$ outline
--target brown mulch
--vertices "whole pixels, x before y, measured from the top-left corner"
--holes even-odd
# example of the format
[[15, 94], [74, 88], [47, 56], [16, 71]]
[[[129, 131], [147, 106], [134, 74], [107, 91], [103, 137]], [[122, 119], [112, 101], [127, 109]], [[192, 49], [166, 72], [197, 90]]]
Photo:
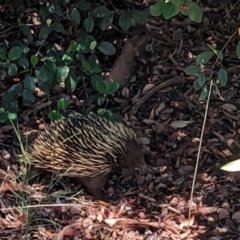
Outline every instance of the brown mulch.
[[[118, 174], [112, 175], [104, 189], [106, 195], [113, 199], [108, 202], [94, 201], [83, 192], [78, 190], [82, 188], [68, 179], [52, 180], [50, 175], [45, 175], [35, 181], [26, 184], [18, 179], [25, 169], [19, 169], [18, 158], [19, 149], [15, 144], [17, 140], [12, 125], [0, 124], [0, 162], [1, 166], [0, 177], [0, 239], [23, 239], [24, 234], [29, 239], [144, 239], [148, 240], [181, 239], [217, 240], [222, 239], [239, 239], [240, 233], [239, 229], [240, 211], [238, 174], [228, 174], [220, 170], [220, 166], [228, 161], [239, 157], [239, 118], [240, 102], [239, 63], [235, 51], [239, 36], [232, 36], [239, 27], [239, 18], [240, 2], [236, 1], [198, 1], [204, 13], [203, 24], [196, 24], [179, 16], [166, 21], [161, 18], [149, 19], [145, 28], [136, 26], [128, 39], [134, 39], [137, 29], [142, 35], [151, 35], [151, 40], [140, 53], [134, 50], [131, 56], [134, 60], [134, 71], [127, 85], [123, 86], [112, 100], [111, 110], [120, 112], [124, 117], [126, 123], [135, 129], [143, 145], [150, 171], [145, 175], [138, 174], [127, 179]], [[206, 123], [193, 199], [194, 205], [190, 219], [188, 219], [189, 201], [206, 104], [199, 104], [197, 100], [200, 94], [193, 89], [194, 77], [184, 75], [183, 68], [195, 63], [194, 57], [206, 49], [206, 43], [214, 45], [219, 49], [223, 48], [230, 37], [233, 37], [223, 51], [224, 55], [223, 65], [229, 72], [228, 86], [220, 89], [220, 96], [212, 94]], [[39, 98], [38, 102], [28, 109], [22, 109], [19, 115], [18, 129], [24, 134], [38, 129], [45, 122], [49, 107], [60, 95]], [[68, 96], [72, 109], [89, 108], [84, 90], [91, 87], [87, 84], [84, 89], [81, 85], [72, 96]], [[6, 89], [10, 85], [3, 80], [0, 80], [0, 87]], [[0, 32], [6, 34], [9, 26], [5, 26]], [[213, 61], [206, 66], [212, 71]], [[188, 224], [190, 228], [189, 236], [187, 230]], [[133, 1], [127, 1], [129, 5]], [[113, 35], [111, 41], [115, 40]]]

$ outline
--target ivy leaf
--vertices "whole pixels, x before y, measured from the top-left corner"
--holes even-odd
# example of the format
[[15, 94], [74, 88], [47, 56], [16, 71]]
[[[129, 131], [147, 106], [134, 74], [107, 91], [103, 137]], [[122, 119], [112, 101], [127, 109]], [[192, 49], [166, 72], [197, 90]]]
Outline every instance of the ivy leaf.
[[119, 26], [125, 31], [129, 29], [131, 27], [132, 23], [132, 17], [129, 13], [125, 13], [121, 15], [119, 19]]
[[60, 32], [63, 33], [64, 31], [64, 27], [61, 23], [57, 22], [54, 22], [52, 26], [52, 27], [56, 32]]
[[12, 63], [10, 63], [8, 67], [8, 75], [11, 76], [15, 76], [17, 74], [18, 70], [18, 68], [16, 64]]
[[92, 17], [90, 16], [88, 16], [84, 21], [83, 26], [84, 24], [84, 28], [85, 28], [87, 32], [92, 32], [94, 27], [94, 21]]
[[201, 71], [200, 67], [193, 65], [191, 65], [187, 67], [184, 69], [185, 74], [189, 75], [193, 75], [197, 74]]
[[196, 58], [196, 63], [199, 64], [204, 64], [208, 63], [210, 59], [214, 56], [214, 53], [211, 51], [207, 51], [200, 53]]
[[169, 19], [175, 15], [175, 9], [176, 11], [175, 6], [172, 2], [168, 2], [164, 4], [163, 11], [163, 15], [165, 19]]
[[115, 93], [119, 88], [119, 83], [117, 82], [108, 82], [106, 85], [106, 94], [110, 95], [111, 94]]
[[104, 95], [106, 94], [106, 85], [104, 81], [97, 81], [96, 83], [96, 87], [98, 92]]
[[160, 0], [159, 2], [158, 0], [155, 4], [151, 5], [149, 11], [150, 9], [150, 14], [155, 17], [156, 17], [160, 16], [163, 12], [163, 7], [165, 2]]
[[32, 55], [30, 59], [30, 61], [33, 67], [35, 67], [37, 65], [38, 61], [38, 57], [36, 55]]
[[68, 106], [68, 102], [66, 98], [62, 98], [58, 100], [57, 103], [58, 109], [65, 111]]
[[70, 93], [74, 93], [72, 92], [76, 89], [78, 81], [78, 80], [75, 74], [71, 69], [69, 73], [69, 74], [65, 81], [65, 83], [67, 88]]
[[205, 85], [202, 89], [201, 93], [198, 100], [201, 101], [205, 100], [207, 97], [209, 92], [207, 86]]
[[47, 38], [49, 36], [50, 32], [50, 28], [46, 26], [45, 26], [43, 27], [42, 27], [40, 31], [38, 36], [39, 40], [43, 40]]
[[22, 95], [22, 102], [24, 106], [28, 106], [28, 107], [32, 106], [32, 103], [33, 105], [35, 101], [35, 97], [33, 93], [33, 92], [27, 89], [24, 89]]
[[85, 11], [89, 10], [90, 8], [90, 3], [88, 1], [84, 0], [79, 0], [76, 4], [76, 5], [80, 10]]
[[228, 78], [228, 75], [225, 69], [221, 68], [218, 72], [218, 78], [219, 82], [221, 85], [222, 86], [226, 86]]
[[103, 105], [106, 99], [104, 98], [106, 97], [99, 97], [97, 100], [97, 102], [99, 106]]
[[147, 18], [143, 11], [138, 10], [134, 9], [133, 9], [132, 13], [132, 17], [136, 20], [137, 23], [142, 24], [142, 25], [146, 23], [146, 20]]
[[91, 79], [91, 83], [93, 88], [97, 91], [98, 91], [97, 86], [97, 84], [95, 84], [99, 81], [103, 81], [104, 82], [103, 78], [98, 74], [92, 74]]
[[0, 58], [4, 60], [8, 59], [7, 58], [6, 56], [7, 52], [7, 48], [3, 47], [0, 47]]
[[204, 73], [200, 73], [198, 76], [197, 81], [200, 87], [201, 87], [205, 84], [206, 80], [205, 74]]
[[97, 47], [98, 47], [98, 48], [103, 54], [108, 55], [114, 55], [116, 54], [116, 50], [112, 43], [108, 42], [103, 42], [99, 43]]
[[36, 84], [36, 82], [35, 78], [32, 77], [28, 75], [24, 78], [23, 82], [24, 84], [24, 89], [26, 89], [33, 92], [35, 88]]
[[70, 70], [71, 69], [67, 66], [57, 66], [57, 70], [56, 79], [58, 79], [59, 82], [61, 82], [67, 78]]
[[12, 48], [11, 48], [8, 54], [8, 59], [11, 61], [13, 61], [21, 57], [21, 48], [17, 46]]
[[199, 23], [201, 23], [203, 15], [203, 14], [200, 8], [195, 2], [191, 2], [190, 7], [188, 11], [185, 11], [187, 16], [193, 21]]
[[55, 121], [59, 120], [64, 117], [62, 115], [59, 111], [53, 110], [49, 112], [48, 116], [50, 120], [54, 122]]
[[71, 21], [77, 24], [78, 25], [79, 25], [81, 20], [81, 16], [79, 10], [77, 8], [73, 8], [72, 11], [71, 11], [69, 16]]
[[23, 58], [21, 58], [18, 62], [19, 65], [24, 68], [24, 70], [28, 69], [29, 67], [29, 60], [25, 57]]

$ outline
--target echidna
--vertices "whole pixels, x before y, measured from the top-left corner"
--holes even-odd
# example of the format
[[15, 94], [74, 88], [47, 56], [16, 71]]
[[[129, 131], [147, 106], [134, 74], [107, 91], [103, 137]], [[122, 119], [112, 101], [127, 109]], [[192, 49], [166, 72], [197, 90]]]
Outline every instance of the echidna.
[[74, 112], [67, 117], [61, 120], [57, 121], [46, 127], [44, 131], [40, 132], [29, 148], [28, 151], [32, 165], [36, 168], [52, 172], [58, 175], [79, 178], [82, 184], [85, 186], [86, 190], [96, 198], [103, 198], [101, 191], [107, 180], [108, 175], [117, 167], [120, 167], [124, 173], [132, 173], [136, 167], [141, 169], [146, 166], [141, 147], [134, 131], [120, 123], [112, 122], [100, 116], [87, 116]]

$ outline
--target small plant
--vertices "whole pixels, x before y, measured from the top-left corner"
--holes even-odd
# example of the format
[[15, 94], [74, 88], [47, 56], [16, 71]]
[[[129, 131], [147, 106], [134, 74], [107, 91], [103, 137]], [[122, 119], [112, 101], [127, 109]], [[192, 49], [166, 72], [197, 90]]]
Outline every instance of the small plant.
[[190, 75], [194, 75], [198, 78], [194, 81], [193, 86], [196, 91], [202, 90], [201, 91], [201, 92], [198, 100], [201, 101], [205, 100], [207, 97], [209, 92], [205, 74], [204, 71], [204, 64], [207, 64], [213, 56], [217, 56], [217, 60], [216, 61], [220, 60], [219, 62], [220, 68], [217, 73], [217, 80], [214, 84], [215, 90], [218, 94], [219, 92], [218, 86], [226, 86], [228, 78], [228, 75], [226, 70], [221, 66], [221, 62], [223, 59], [223, 55], [222, 51], [216, 49], [214, 46], [207, 44], [210, 50], [200, 53], [196, 58], [196, 65], [191, 65], [185, 68], [184, 70], [185, 74]]
[[203, 14], [200, 8], [196, 3], [191, 0], [158, 0], [156, 3], [150, 6], [150, 14], [155, 17], [158, 17], [162, 15], [165, 19], [169, 19], [177, 15], [177, 14], [181, 13], [185, 16], [187, 16], [193, 21], [199, 23], [203, 20], [202, 19]]
[[50, 111], [48, 115], [49, 119], [52, 121], [56, 121], [62, 119], [64, 116], [64, 114], [69, 104], [68, 103], [67, 99], [66, 98], [62, 98], [57, 101], [57, 109], [53, 110]]
[[[0, 65], [6, 69], [9, 78], [18, 83], [12, 86], [2, 95], [0, 123], [7, 121], [8, 114], [17, 116], [18, 109], [20, 100], [23, 106], [32, 106], [36, 101], [36, 95], [34, 94], [37, 88], [41, 90], [44, 94], [50, 94], [55, 87], [63, 84], [68, 93], [73, 93], [80, 81], [72, 67], [73, 66], [77, 67], [91, 82], [92, 86], [100, 95], [97, 100], [99, 106], [103, 105], [106, 101], [108, 95], [113, 94], [119, 88], [118, 83], [105, 83], [101, 75], [102, 70], [99, 55], [111, 56], [116, 54], [116, 50], [112, 43], [106, 41], [98, 42], [90, 33], [98, 27], [103, 31], [107, 29], [112, 24], [115, 12], [110, 10], [105, 6], [100, 6], [96, 7], [85, 0], [80, 0], [70, 6], [67, 1], [59, 2], [51, 0], [42, 4], [39, 12], [40, 24], [38, 28], [32, 31], [32, 27], [18, 19], [19, 28], [23, 36], [22, 40], [5, 41], [0, 44]], [[58, 49], [51, 43], [53, 35], [61, 35], [65, 33], [65, 28], [61, 20], [63, 18], [69, 20], [68, 24], [77, 31], [71, 39], [71, 44], [64, 50]], [[129, 29], [132, 24], [132, 19], [141, 24], [146, 23], [147, 14], [135, 9], [119, 14], [119, 26], [125, 30]], [[57, 115], [57, 110], [52, 110], [50, 119], [61, 117]]]

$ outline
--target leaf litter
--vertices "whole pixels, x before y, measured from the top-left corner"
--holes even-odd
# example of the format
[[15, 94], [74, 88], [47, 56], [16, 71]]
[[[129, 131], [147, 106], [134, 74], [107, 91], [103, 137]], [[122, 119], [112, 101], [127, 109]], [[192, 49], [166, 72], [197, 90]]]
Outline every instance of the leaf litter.
[[[162, 19], [150, 19], [142, 34], [150, 33], [153, 39], [145, 45], [146, 57], [129, 48], [127, 53], [123, 51], [111, 72], [113, 76], [123, 74], [129, 78], [121, 78], [123, 89], [113, 97], [117, 106], [112, 106], [112, 110], [118, 109], [123, 113], [127, 123], [135, 129], [143, 144], [149, 167], [147, 175], [136, 174], [136, 177], [125, 178], [119, 175], [112, 175], [105, 187], [105, 194], [113, 197], [116, 193], [121, 196], [118, 200], [114, 200], [107, 203], [99, 201], [92, 201], [78, 190], [82, 188], [67, 179], [61, 179], [52, 183], [50, 176], [46, 175], [37, 182], [25, 184], [18, 179], [24, 169], [18, 169], [15, 143], [16, 139], [12, 126], [0, 124], [1, 173], [0, 219], [1, 239], [21, 239], [26, 234], [32, 239], [151, 239], [238, 239], [240, 234], [238, 230], [239, 220], [239, 173], [224, 173], [219, 169], [222, 164], [230, 160], [239, 158], [239, 98], [239, 67], [234, 53], [236, 39], [232, 39], [225, 54], [229, 57], [223, 63], [228, 69], [231, 81], [221, 91], [222, 100], [212, 95], [204, 136], [193, 200], [194, 204], [190, 218], [188, 221], [188, 205], [205, 106], [196, 104], [199, 96], [193, 89], [194, 76], [185, 76], [183, 69], [194, 62], [196, 55], [206, 50], [205, 43], [215, 43], [221, 48], [225, 43], [225, 39], [232, 35], [238, 25], [240, 4], [234, 5], [233, 1], [198, 1], [204, 12], [203, 24], [196, 25], [179, 16], [167, 21]], [[56, 96], [48, 97], [38, 95], [41, 99], [31, 108], [20, 112], [19, 129], [24, 135], [27, 131], [37, 131], [43, 123], [48, 109]], [[88, 99], [80, 87], [74, 96], [70, 96], [71, 104], [76, 108]], [[9, 24], [1, 29], [1, 38], [9, 37]], [[9, 87], [9, 83], [1, 79], [1, 91]], [[124, 67], [125, 58], [134, 59], [128, 67]], [[15, 172], [9, 171], [8, 166], [14, 166]], [[27, 201], [24, 207], [22, 194]], [[187, 226], [191, 226], [189, 236], [187, 230]]]

